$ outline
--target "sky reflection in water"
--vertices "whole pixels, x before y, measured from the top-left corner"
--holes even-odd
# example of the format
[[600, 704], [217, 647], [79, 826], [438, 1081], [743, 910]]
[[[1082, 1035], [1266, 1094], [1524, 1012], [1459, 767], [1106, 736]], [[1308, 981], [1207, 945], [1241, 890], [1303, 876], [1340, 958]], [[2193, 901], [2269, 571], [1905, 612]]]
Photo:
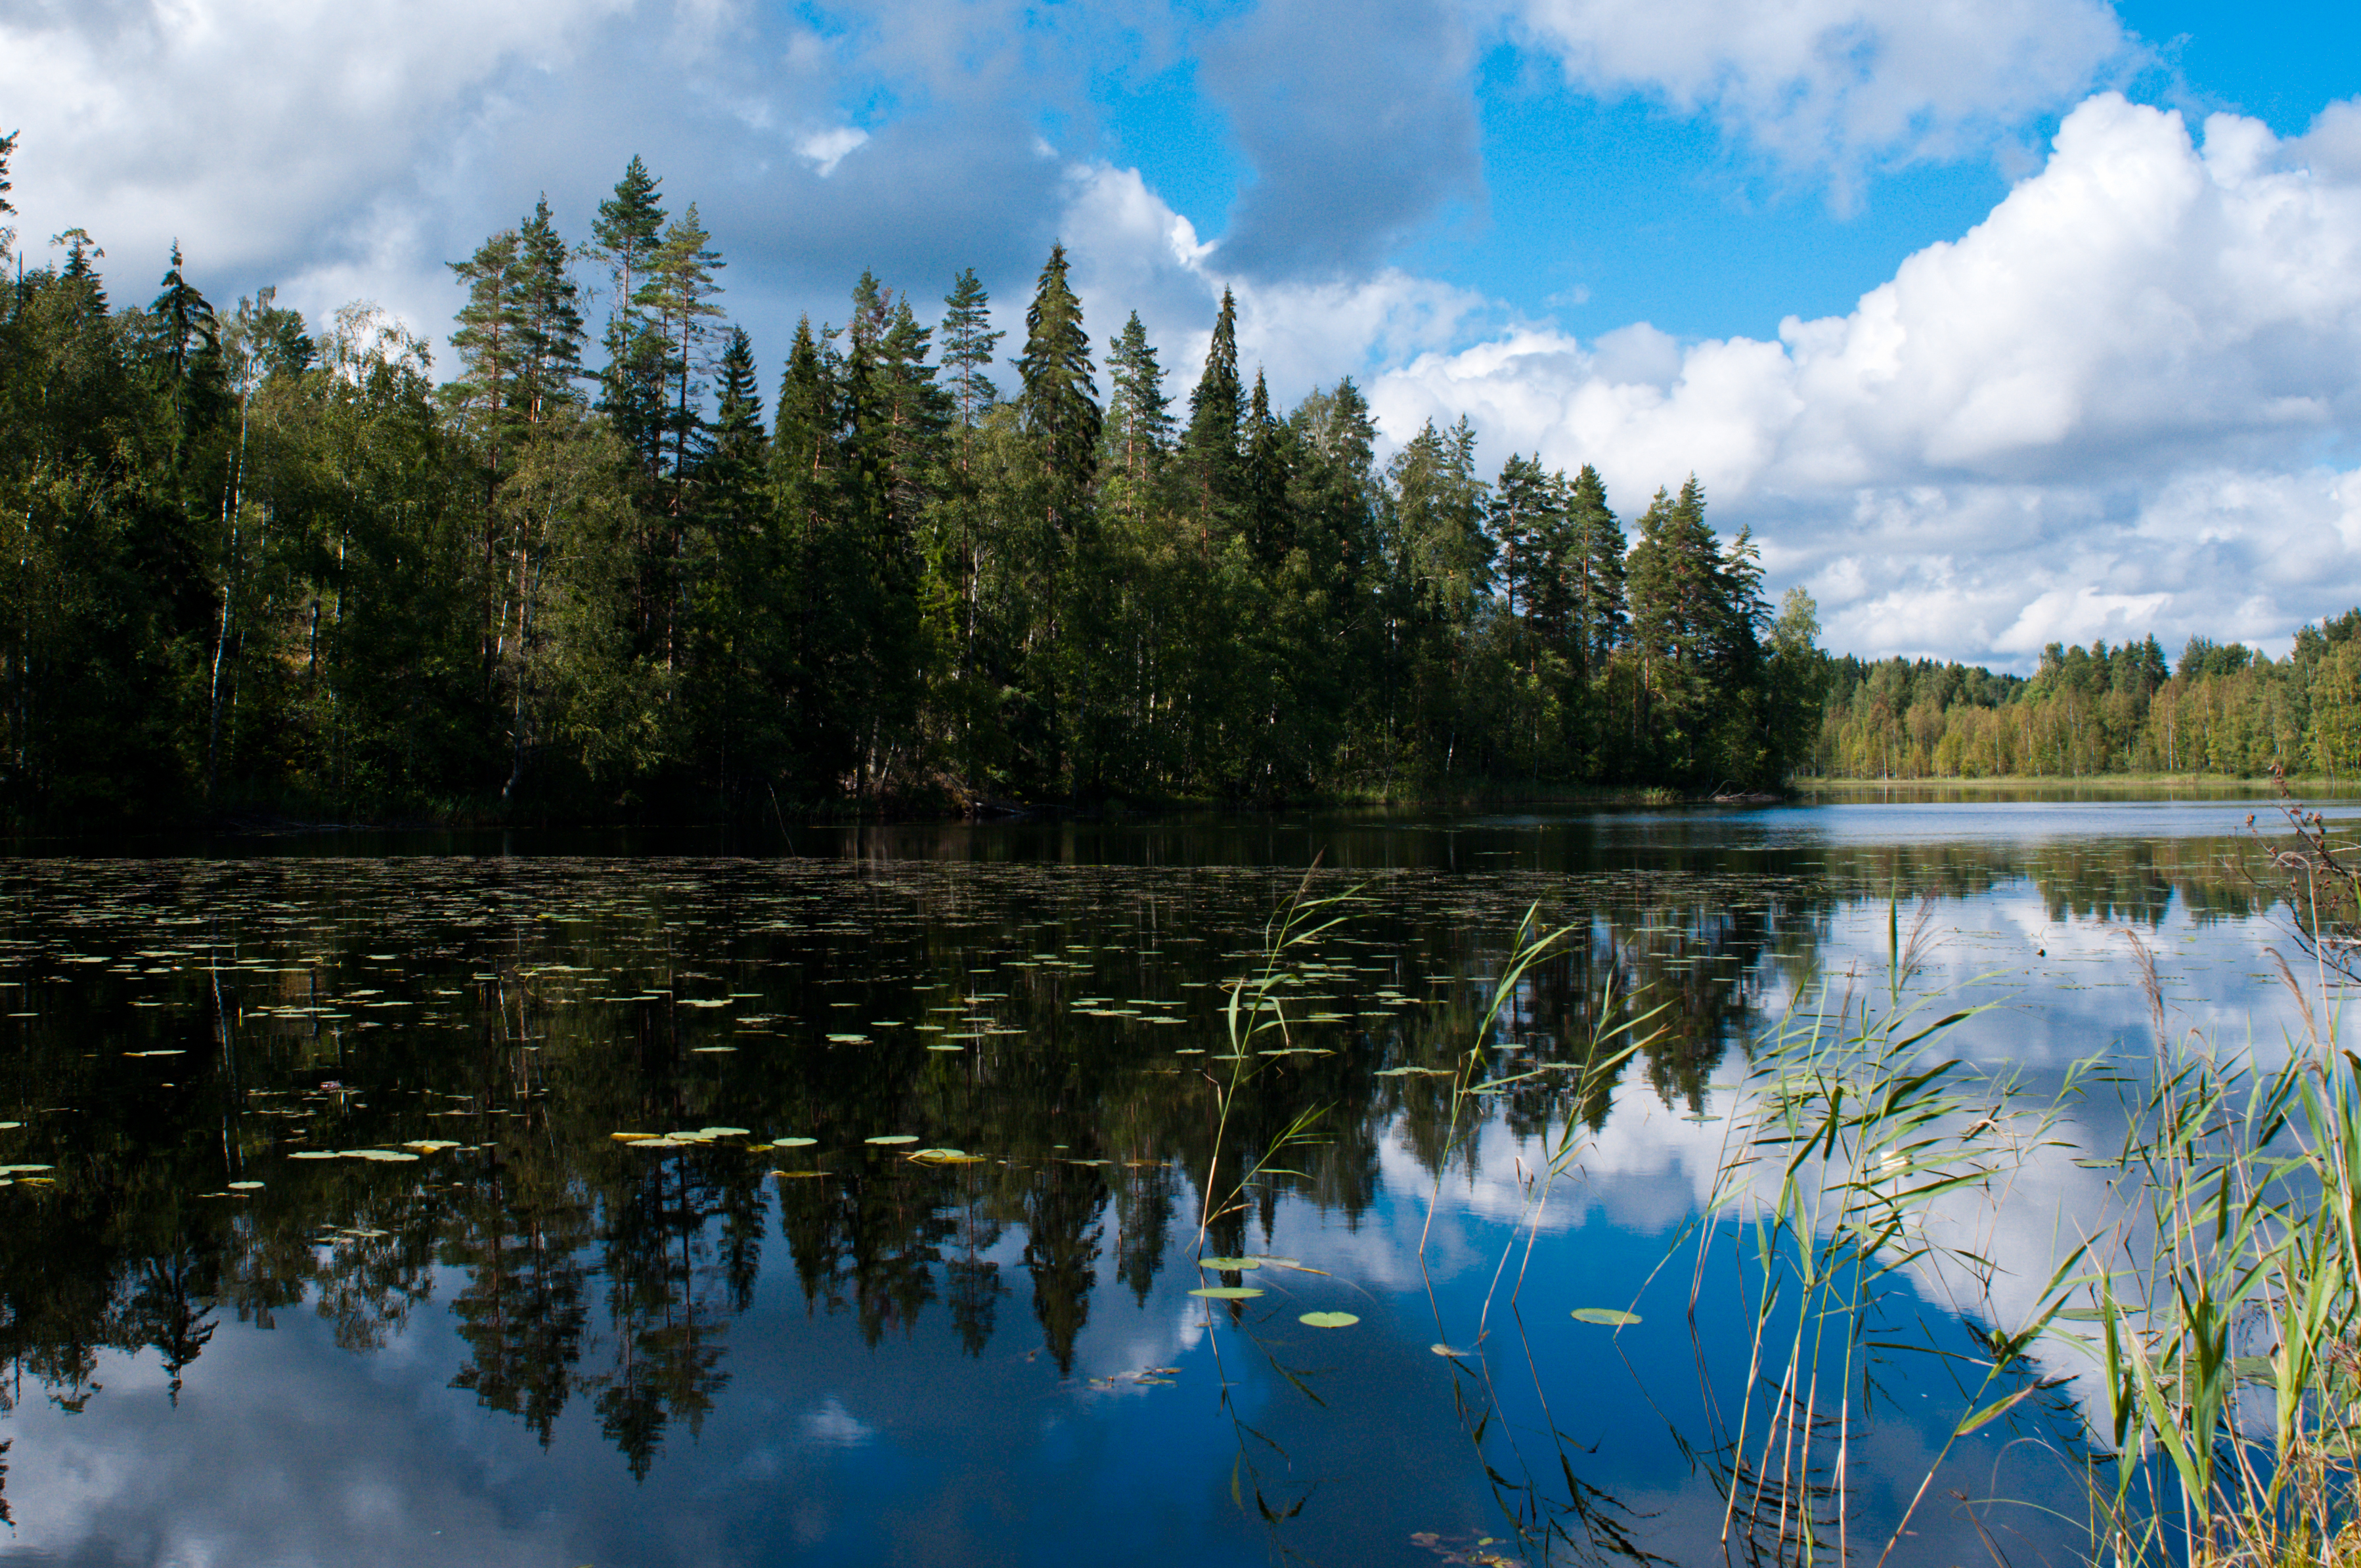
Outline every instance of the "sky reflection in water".
[[[2262, 949], [2287, 939], [2232, 862], [2248, 803], [2067, 803], [1475, 818], [816, 831], [807, 857], [482, 855], [463, 840], [423, 856], [18, 860], [0, 872], [0, 1042], [13, 1069], [0, 1162], [50, 1165], [5, 1190], [7, 1563], [1412, 1563], [1721, 1557], [1717, 1428], [1700, 1377], [1734, 1391], [1746, 1349], [1726, 1247], [1708, 1255], [1692, 1337], [1687, 1256], [1643, 1284], [1709, 1186], [1736, 1047], [1828, 974], [1882, 983], [1890, 908], [1906, 927], [1924, 896], [1938, 939], [1919, 983], [2003, 1002], [1960, 1033], [1968, 1054], [2053, 1083], [2074, 1058], [2150, 1044], [2126, 928], [2158, 949], [2174, 1025], [2272, 1045], [2294, 1016]], [[1665, 1003], [1675, 1025], [1605, 1096], [1581, 1176], [1554, 1189], [1517, 1304], [1513, 1264], [1483, 1313], [1541, 1147], [1567, 1114], [1563, 1074], [1488, 1100], [1474, 1155], [1449, 1167], [1422, 1269], [1417, 1248], [1448, 1109], [1442, 1080], [1388, 1069], [1449, 1063], [1470, 1041], [1517, 916], [1532, 904], [1579, 933], [1512, 1003], [1488, 1058], [1499, 1071], [1570, 1058], [1600, 1013]], [[1299, 1053], [1259, 1062], [1225, 1150], [1258, 1152], [1298, 1109], [1324, 1106], [1323, 1132], [1208, 1237], [1209, 1254], [1279, 1255], [1305, 1266], [1203, 1276], [1268, 1291], [1238, 1304], [1190, 1298], [1225, 980], [1243, 972], [1315, 849], [1318, 889], [1366, 897], [1292, 992]], [[1889, 1528], [1961, 1407], [1925, 1361], [1880, 1369], [1887, 1398], [1856, 1440], [1852, 1528]], [[1948, 1489], [2079, 1508], [2061, 1468], [2010, 1437], [2055, 1431], [2032, 1404], [1962, 1447], [1895, 1561], [1950, 1561], [1966, 1523]], [[2059, 1202], [2088, 1211], [2099, 1179], [2061, 1153], [2029, 1168], [1996, 1233], [2004, 1256], [2038, 1254]], [[746, 1128], [677, 1149], [631, 1150], [612, 1133]], [[1567, 1314], [1635, 1299], [1643, 1321], [1618, 1336]], [[1986, 1528], [2056, 1545], [2030, 1509], [1983, 1509]], [[1905, 1293], [1892, 1311], [1942, 1342], [1952, 1321]], [[409, 1160], [291, 1157], [426, 1142]], [[912, 1165], [909, 1146], [971, 1150], [978, 1164]], [[1304, 1327], [1312, 1310], [1355, 1312], [1350, 1328]], [[2079, 1125], [2103, 1145], [2111, 1113], [2093, 1103]]]

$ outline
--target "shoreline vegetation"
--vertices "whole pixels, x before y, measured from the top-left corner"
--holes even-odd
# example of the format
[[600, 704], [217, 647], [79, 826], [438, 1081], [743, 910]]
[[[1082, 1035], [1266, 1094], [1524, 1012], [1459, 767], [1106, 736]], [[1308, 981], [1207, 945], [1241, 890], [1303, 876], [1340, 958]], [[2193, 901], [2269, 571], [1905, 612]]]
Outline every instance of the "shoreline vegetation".
[[1795, 781], [2138, 778], [2143, 775], [2250, 779], [2302, 774], [2333, 789], [2350, 787], [2361, 774], [2361, 607], [2300, 629], [2289, 655], [2277, 661], [2253, 648], [2192, 637], [2172, 665], [2153, 635], [2110, 649], [2103, 639], [2087, 647], [2050, 644], [2031, 678], [1994, 674], [1987, 669], [1931, 661], [1829, 659], [1819, 729]]
[[267, 291], [219, 309], [174, 254], [146, 306], [108, 300], [98, 238], [71, 228], [0, 288], [0, 507], [19, 541], [0, 574], [0, 821], [24, 828], [237, 819], [782, 824], [811, 814], [933, 815], [1138, 799], [1274, 805], [1324, 798], [1449, 798], [1495, 781], [1707, 795], [1773, 789], [1798, 762], [1818, 719], [1817, 611], [1800, 591], [1773, 612], [1751, 536], [1719, 537], [1697, 482], [1675, 476], [1626, 525], [1592, 466], [1569, 475], [1512, 453], [1487, 477], [1468, 422], [1385, 433], [1349, 376], [1282, 408], [1237, 347], [1237, 305], [1224, 295], [1184, 400], [1136, 313], [1093, 343], [1061, 244], [1051, 247], [1018, 329], [969, 269], [936, 306], [863, 272], [839, 323], [806, 321], [765, 359], [724, 309], [726, 266], [699, 214], [636, 159], [587, 224], [567, 231], [545, 203], [452, 266], [459, 301], [445, 368], [410, 329], [365, 303], [309, 323]]
[[1755, 541], [1716, 532], [1696, 477], [1658, 490], [1626, 527], [1593, 466], [1569, 473], [1510, 453], [1486, 477], [1469, 422], [1381, 433], [1349, 376], [1282, 410], [1238, 352], [1236, 303], [1224, 296], [1191, 390], [1178, 395], [1136, 312], [1094, 345], [1060, 246], [1051, 247], [1017, 333], [969, 269], [935, 309], [863, 272], [839, 324], [806, 319], [770, 366], [722, 307], [726, 265], [692, 202], [677, 211], [636, 158], [580, 236], [542, 204], [452, 267], [459, 296], [446, 374], [409, 328], [362, 302], [309, 323], [268, 291], [216, 309], [174, 254], [146, 306], [109, 301], [93, 236], [71, 228], [28, 257], [5, 222], [9, 137], [0, 139], [0, 254], [20, 263], [0, 291], [0, 507], [17, 540], [0, 573], [0, 828], [17, 831], [222, 824], [713, 825], [1107, 808], [1752, 799], [1834, 776], [1924, 778], [2361, 771], [2361, 609], [2303, 631], [2285, 661], [2195, 638], [2172, 670], [2157, 642], [2049, 649], [2029, 680], [1959, 665], [1829, 657], [1806, 592], [1767, 602]]

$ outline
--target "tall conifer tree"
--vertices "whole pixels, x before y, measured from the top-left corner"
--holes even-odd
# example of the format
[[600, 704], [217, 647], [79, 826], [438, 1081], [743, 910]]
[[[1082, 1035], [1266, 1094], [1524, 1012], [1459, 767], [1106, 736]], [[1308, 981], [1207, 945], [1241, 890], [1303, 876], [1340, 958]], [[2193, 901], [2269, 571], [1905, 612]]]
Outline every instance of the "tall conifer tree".
[[603, 339], [607, 363], [601, 373], [600, 407], [652, 480], [656, 476], [664, 429], [664, 340], [649, 321], [639, 299], [663, 239], [666, 214], [657, 199], [661, 179], [652, 175], [635, 154], [609, 200], [600, 203], [593, 227], [594, 245], [609, 269], [611, 282], [609, 316]]

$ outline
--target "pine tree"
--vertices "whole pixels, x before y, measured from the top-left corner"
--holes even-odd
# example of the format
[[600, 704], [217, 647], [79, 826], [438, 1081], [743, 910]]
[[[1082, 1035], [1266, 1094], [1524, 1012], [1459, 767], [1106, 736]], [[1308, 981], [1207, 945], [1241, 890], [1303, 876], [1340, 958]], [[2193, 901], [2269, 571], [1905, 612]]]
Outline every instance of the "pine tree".
[[651, 479], [656, 475], [664, 431], [664, 341], [646, 318], [638, 298], [661, 242], [666, 216], [656, 197], [662, 179], [651, 175], [641, 158], [634, 155], [609, 199], [601, 203], [592, 232], [597, 252], [606, 261], [612, 280], [610, 311], [604, 339], [606, 357], [599, 405]]
[[1558, 569], [1551, 544], [1562, 512], [1549, 477], [1535, 460], [1513, 454], [1503, 464], [1493, 490], [1490, 526], [1504, 557], [1502, 581], [1508, 611], [1514, 617], [1521, 604], [1524, 617], [1546, 635], [1562, 636], [1556, 600]]
[[693, 202], [665, 230], [661, 244], [646, 257], [643, 280], [633, 297], [663, 346], [659, 361], [665, 385], [660, 432], [671, 438], [675, 512], [682, 505], [677, 493], [688, 472], [691, 452], [701, 433], [699, 374], [712, 367], [705, 347], [722, 312], [711, 300], [723, 291], [712, 275], [726, 265], [710, 245]]
[[489, 236], [468, 261], [445, 264], [467, 286], [468, 295], [458, 312], [451, 343], [461, 362], [461, 374], [446, 389], [466, 423], [483, 444], [490, 486], [498, 486], [506, 447], [519, 431], [522, 347], [520, 338], [520, 238], [517, 231], [509, 228]]
[[952, 292], [945, 298], [946, 312], [941, 323], [941, 364], [961, 428], [972, 432], [998, 400], [998, 389], [988, 373], [1005, 333], [990, 329], [989, 296], [971, 268], [958, 274]]
[[50, 237], [50, 247], [67, 249], [67, 261], [58, 273], [59, 281], [67, 286], [67, 297], [72, 299], [83, 319], [95, 322], [105, 318], [108, 303], [103, 283], [92, 263], [106, 255], [83, 227], [72, 227]]

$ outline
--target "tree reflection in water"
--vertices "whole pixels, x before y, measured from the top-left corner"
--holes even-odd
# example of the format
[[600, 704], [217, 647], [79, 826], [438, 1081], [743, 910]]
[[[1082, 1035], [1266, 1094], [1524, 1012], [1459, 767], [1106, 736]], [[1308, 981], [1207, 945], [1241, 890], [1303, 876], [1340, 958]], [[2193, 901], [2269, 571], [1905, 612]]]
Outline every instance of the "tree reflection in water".
[[[1203, 1189], [1257, 1168], [1302, 1112], [1321, 1109], [1319, 1141], [1292, 1149], [1205, 1238], [1213, 1253], [1246, 1253], [1290, 1201], [1356, 1223], [1377, 1198], [1385, 1152], [1400, 1147], [1427, 1173], [1477, 1175], [1486, 1138], [1451, 1135], [1451, 1069], [1470, 1047], [1511, 936], [1529, 905], [1575, 931], [1504, 1003], [1478, 1049], [1488, 1077], [1571, 1064], [1616, 1020], [1659, 1009], [1660, 1032], [1617, 1072], [1535, 1074], [1462, 1112], [1529, 1139], [1605, 1120], [1618, 1096], [1701, 1113], [1716, 1066], [1817, 972], [1832, 919], [1851, 901], [1910, 892], [1973, 894], [2026, 872], [2026, 851], [1953, 845], [1655, 857], [1649, 870], [1349, 869], [1315, 877], [1322, 891], [1362, 887], [1356, 916], [1290, 969], [1287, 1041], [1233, 1106], [1216, 1168], [1206, 1062], [1225, 1049], [1220, 988], [1254, 964], [1265, 920], [1299, 873], [1239, 868], [725, 860], [18, 861], [0, 874], [0, 978], [9, 988], [6, 1159], [18, 1165], [0, 1235], [0, 1409], [37, 1394], [71, 1409], [97, 1397], [100, 1353], [157, 1351], [176, 1400], [225, 1317], [259, 1328], [308, 1305], [357, 1353], [382, 1348], [439, 1292], [465, 1353], [450, 1381], [549, 1443], [570, 1400], [585, 1399], [633, 1475], [646, 1475], [675, 1425], [693, 1432], [729, 1387], [730, 1326], [752, 1302], [774, 1224], [808, 1313], [851, 1313], [869, 1345], [910, 1336], [939, 1309], [970, 1357], [1012, 1332], [1000, 1306], [1022, 1269], [1040, 1350], [1068, 1373], [1103, 1273], [1143, 1303], [1194, 1228]], [[2205, 841], [2060, 850], [2032, 859], [2033, 885], [2059, 915], [2154, 924], [2171, 902], [2223, 918], [2253, 914], [2257, 894]], [[1567, 1467], [1562, 1497], [1610, 1545], [1630, 1523]], [[928, 1166], [864, 1139], [891, 1132], [983, 1159]], [[713, 1124], [748, 1130], [643, 1149], [613, 1135], [692, 1133]], [[1462, 1365], [1455, 1385], [1479, 1421], [1485, 1373]], [[397, 1157], [296, 1160], [296, 1154], [365, 1149]]]

